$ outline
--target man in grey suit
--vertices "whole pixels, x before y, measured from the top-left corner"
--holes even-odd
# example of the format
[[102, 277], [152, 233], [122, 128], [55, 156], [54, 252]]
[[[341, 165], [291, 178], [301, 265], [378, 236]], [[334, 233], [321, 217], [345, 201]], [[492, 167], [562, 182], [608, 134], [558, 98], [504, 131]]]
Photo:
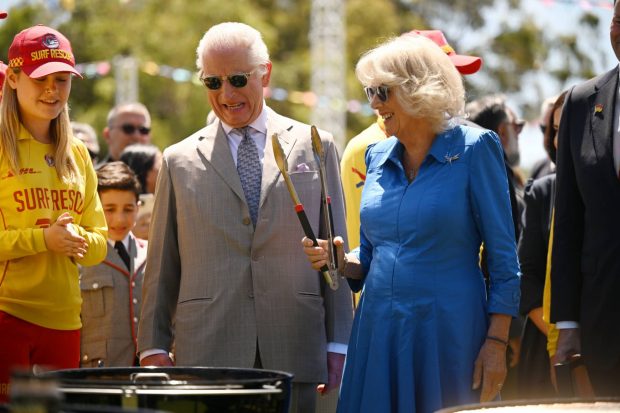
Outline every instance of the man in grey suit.
[[[567, 94], [562, 114], [558, 136], [555, 216], [551, 273], [551, 321], [556, 323], [559, 332], [555, 361], [562, 362], [579, 352], [587, 368], [596, 396], [620, 397], [620, 279], [620, 123], [619, 70], [617, 65], [611, 70], [572, 88]], [[620, 61], [620, 2], [615, 1], [610, 30], [611, 46]]]
[[[317, 388], [324, 392], [338, 387], [352, 321], [351, 293], [345, 285], [334, 291], [327, 287], [319, 274], [311, 269], [299, 245], [303, 234], [284, 181], [276, 165], [271, 142], [272, 134], [277, 134], [288, 161], [290, 175], [316, 235], [326, 237], [320, 214], [320, 185], [318, 167], [313, 156], [309, 126], [277, 114], [264, 104], [263, 89], [269, 82], [272, 67], [266, 47], [259, 32], [242, 23], [221, 23], [206, 32], [197, 49], [197, 66], [211, 106], [217, 117], [215, 121], [179, 143], [165, 150], [156, 192], [143, 295], [144, 299], [138, 339], [141, 365], [172, 365], [167, 353], [173, 345], [177, 365], [200, 366], [254, 367], [294, 372], [293, 411], [314, 412]], [[338, 157], [331, 134], [320, 132], [326, 154], [326, 168], [336, 234], [345, 234], [344, 205], [339, 174]]]

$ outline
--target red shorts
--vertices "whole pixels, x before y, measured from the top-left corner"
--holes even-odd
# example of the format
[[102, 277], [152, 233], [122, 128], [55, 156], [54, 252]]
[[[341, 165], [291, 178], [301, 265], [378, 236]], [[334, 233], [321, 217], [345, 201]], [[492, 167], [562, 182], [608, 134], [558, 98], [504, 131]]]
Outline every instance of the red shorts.
[[4, 312], [0, 311], [0, 403], [7, 402], [9, 393], [9, 381], [12, 370], [17, 369], [31, 370], [34, 365], [53, 370], [79, 367], [80, 347], [80, 330], [58, 330], [50, 329], [33, 324], [17, 318]]

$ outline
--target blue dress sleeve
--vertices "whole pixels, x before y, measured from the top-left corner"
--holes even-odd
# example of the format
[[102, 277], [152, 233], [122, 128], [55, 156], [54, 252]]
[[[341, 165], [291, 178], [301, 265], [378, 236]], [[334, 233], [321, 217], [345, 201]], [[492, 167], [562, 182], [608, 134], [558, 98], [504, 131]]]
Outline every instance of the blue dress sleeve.
[[496, 134], [490, 131], [486, 131], [480, 135], [479, 139], [473, 144], [470, 168], [470, 186], [471, 190], [470, 199], [476, 223], [487, 252], [490, 281], [490, 287], [488, 301], [488, 312], [517, 316], [520, 297], [520, 273], [517, 255], [507, 178], [504, 164], [502, 147]]

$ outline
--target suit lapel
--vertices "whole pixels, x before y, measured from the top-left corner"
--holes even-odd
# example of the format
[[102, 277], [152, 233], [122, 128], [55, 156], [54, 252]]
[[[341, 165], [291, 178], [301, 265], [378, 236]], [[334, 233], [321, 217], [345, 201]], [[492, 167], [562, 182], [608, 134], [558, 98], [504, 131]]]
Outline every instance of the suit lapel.
[[614, 172], [615, 178], [615, 171], [613, 163], [613, 148], [612, 144], [615, 107], [615, 101], [617, 93], [618, 81], [618, 69], [616, 68], [600, 79], [600, 80], [595, 86], [595, 92], [589, 98], [589, 112], [588, 116], [590, 120], [591, 136], [595, 153], [600, 165], [607, 169]]
[[237, 196], [245, 202], [245, 196], [242, 189], [239, 177], [231, 152], [226, 135], [221, 125], [220, 121], [216, 121], [202, 130], [205, 132], [201, 134], [198, 144], [198, 150], [204, 157], [227, 185], [235, 192]]
[[[199, 137], [198, 150], [227, 184], [243, 202], [246, 202], [238, 173], [231, 154], [226, 135], [218, 120], [204, 129]], [[284, 153], [287, 158], [295, 144], [296, 138], [290, 132], [293, 126], [287, 119], [279, 115], [267, 107], [268, 114], [266, 140], [263, 162], [263, 170], [261, 186], [261, 197], [259, 210], [266, 198], [278, 179], [280, 172], [275, 161], [272, 143], [272, 134], [277, 133]]]
[[261, 187], [261, 197], [260, 206], [261, 208], [265, 200], [281, 174], [275, 161], [272, 142], [272, 134], [278, 134], [280, 144], [287, 159], [295, 143], [296, 139], [290, 132], [293, 125], [286, 121], [287, 119], [278, 115], [272, 110], [267, 107], [268, 114], [266, 142], [263, 161], [263, 173]]

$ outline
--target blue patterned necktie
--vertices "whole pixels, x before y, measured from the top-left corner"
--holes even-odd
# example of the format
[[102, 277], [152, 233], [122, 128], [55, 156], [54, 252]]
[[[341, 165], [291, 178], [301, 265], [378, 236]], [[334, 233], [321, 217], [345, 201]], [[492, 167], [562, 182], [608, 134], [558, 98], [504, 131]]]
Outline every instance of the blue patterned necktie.
[[250, 135], [250, 126], [245, 126], [247, 127], [236, 129], [243, 137], [237, 151], [237, 168], [241, 183], [254, 227], [256, 226], [260, 198], [262, 174], [262, 168], [258, 154], [258, 150], [254, 141]]

